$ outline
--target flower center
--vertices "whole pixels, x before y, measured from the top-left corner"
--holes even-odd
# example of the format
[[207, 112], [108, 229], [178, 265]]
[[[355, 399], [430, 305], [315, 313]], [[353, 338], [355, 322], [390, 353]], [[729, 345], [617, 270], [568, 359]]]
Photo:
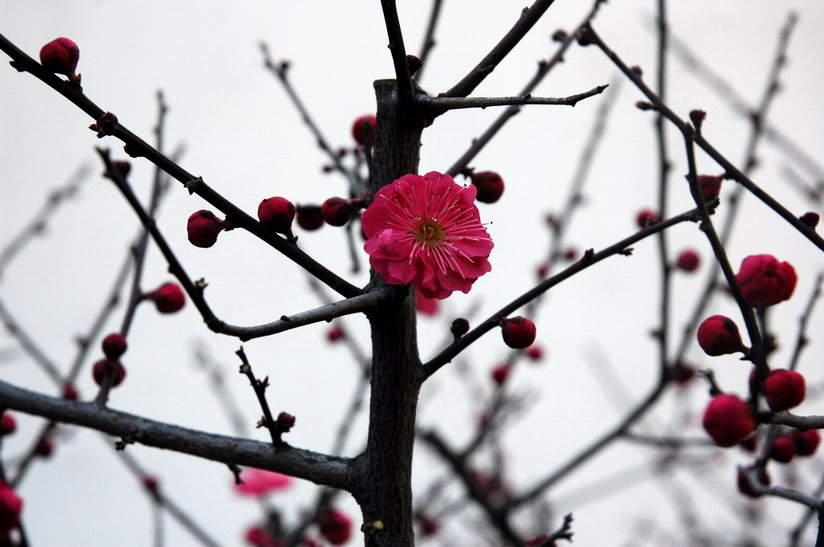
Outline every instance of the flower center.
[[411, 234], [420, 245], [429, 249], [435, 249], [441, 246], [446, 239], [446, 232], [440, 223], [432, 219], [423, 219], [413, 231]]

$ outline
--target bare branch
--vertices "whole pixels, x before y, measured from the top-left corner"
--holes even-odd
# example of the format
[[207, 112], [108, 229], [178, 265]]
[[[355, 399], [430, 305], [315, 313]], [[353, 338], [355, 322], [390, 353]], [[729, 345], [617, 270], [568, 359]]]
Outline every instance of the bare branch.
[[587, 91], [562, 98], [534, 97], [527, 95], [512, 97], [471, 97], [467, 98], [461, 97], [430, 97], [423, 95], [416, 97], [418, 104], [441, 111], [471, 108], [484, 108], [498, 106], [525, 105], [562, 105], [574, 107], [580, 101], [602, 93], [609, 85], [601, 85]]
[[20, 388], [0, 380], [0, 406], [57, 421], [81, 426], [100, 431], [127, 441], [186, 454], [227, 464], [247, 466], [274, 471], [311, 481], [315, 483], [345, 490], [349, 489], [349, 459], [322, 454], [289, 446], [276, 450], [268, 443], [208, 433], [152, 420], [98, 406], [93, 403], [73, 402], [55, 398]]

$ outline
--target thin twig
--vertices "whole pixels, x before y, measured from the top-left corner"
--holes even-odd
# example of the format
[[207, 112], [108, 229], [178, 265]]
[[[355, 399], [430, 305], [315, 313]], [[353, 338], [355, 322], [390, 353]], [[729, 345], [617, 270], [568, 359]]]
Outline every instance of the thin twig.
[[479, 108], [484, 109], [488, 107], [519, 105], [562, 105], [574, 107], [580, 101], [599, 94], [607, 89], [608, 85], [600, 85], [587, 91], [561, 98], [541, 97], [533, 97], [529, 94], [525, 95], [509, 97], [431, 97], [424, 95], [418, 95], [415, 100], [423, 106], [440, 111], [473, 108]]

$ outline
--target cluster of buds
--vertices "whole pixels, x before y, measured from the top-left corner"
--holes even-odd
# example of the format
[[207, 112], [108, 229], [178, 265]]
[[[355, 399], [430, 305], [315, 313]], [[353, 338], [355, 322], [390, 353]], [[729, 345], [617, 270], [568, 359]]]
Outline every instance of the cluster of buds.
[[110, 383], [110, 387], [116, 387], [122, 383], [126, 375], [126, 370], [120, 361], [121, 356], [126, 352], [128, 345], [124, 336], [118, 333], [113, 333], [106, 336], [101, 343], [104, 358], [98, 361], [93, 365], [92, 372], [94, 380], [98, 385], [102, 385], [107, 377], [111, 377]]

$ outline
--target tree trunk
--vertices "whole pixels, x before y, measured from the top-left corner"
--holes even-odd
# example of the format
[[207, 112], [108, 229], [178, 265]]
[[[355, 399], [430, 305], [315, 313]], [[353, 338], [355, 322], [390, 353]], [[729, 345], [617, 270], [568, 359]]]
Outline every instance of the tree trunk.
[[[355, 469], [357, 475], [355, 496], [361, 507], [364, 520], [365, 544], [369, 546], [409, 546], [414, 544], [412, 505], [411, 468], [415, 431], [416, 406], [423, 375], [417, 349], [414, 289], [404, 287], [395, 287], [397, 297], [383, 309], [369, 314], [372, 337], [372, 365], [370, 415], [367, 449], [358, 459]], [[412, 122], [397, 109], [397, 88], [394, 81], [383, 80], [375, 82], [378, 104], [377, 126], [371, 187], [372, 192], [404, 175], [417, 172], [422, 124]], [[371, 285], [376, 286], [385, 282], [373, 271]]]

